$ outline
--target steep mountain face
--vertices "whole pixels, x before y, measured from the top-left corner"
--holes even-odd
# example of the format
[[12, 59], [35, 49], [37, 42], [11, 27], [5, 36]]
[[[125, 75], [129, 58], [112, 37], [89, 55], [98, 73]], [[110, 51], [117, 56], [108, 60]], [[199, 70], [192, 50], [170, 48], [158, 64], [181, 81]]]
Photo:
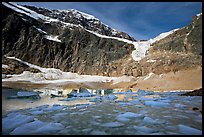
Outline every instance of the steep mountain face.
[[[85, 14], [75, 10], [64, 11], [54, 10], [50, 10], [28, 6], [20, 7], [17, 5], [10, 3], [2, 3], [2, 63], [10, 66], [7, 59], [3, 56], [14, 56], [28, 62], [42, 67], [51, 68], [51, 67], [58, 68], [63, 71], [75, 72], [79, 74], [101, 75], [110, 76], [119, 76], [126, 75], [138, 77], [146, 75], [150, 73], [161, 74], [194, 68], [198, 67], [202, 67], [202, 15], [193, 17], [192, 23], [187, 26], [177, 30], [173, 31], [166, 36], [158, 39], [152, 42], [148, 41], [136, 42], [132, 42], [133, 39], [127, 34], [121, 35], [122, 38], [129, 39], [129, 42], [120, 39], [120, 32], [117, 31], [108, 27], [93, 16]], [[149, 50], [144, 50], [145, 56], [135, 62], [132, 54], [136, 46], [136, 50], [140, 50], [136, 45], [140, 45], [141, 50], [144, 47]], [[28, 71], [28, 67], [20, 65], [16, 62], [12, 62], [12, 70], [16, 73], [22, 73], [24, 69]], [[11, 74], [11, 71], [6, 70], [3, 69], [4, 74]], [[30, 71], [37, 72], [36, 70], [32, 70]], [[109, 36], [115, 36], [114, 38]]]
[[[91, 33], [82, 27], [76, 25], [70, 24], [65, 24], [64, 22], [56, 21], [46, 22], [47, 18], [44, 17], [39, 19], [35, 19], [35, 14], [30, 11], [23, 14], [12, 10], [9, 6], [16, 7], [16, 6], [11, 4], [7, 5], [2, 5], [2, 14], [4, 14], [2, 21], [2, 55], [10, 56], [14, 56], [28, 62], [44, 67], [50, 67], [58, 68], [64, 71], [76, 72], [80, 74], [85, 74], [108, 75], [108, 63], [131, 55], [131, 53], [134, 49], [133, 45], [114, 39], [109, 39], [96, 36], [94, 33]], [[27, 16], [24, 14], [29, 14], [32, 13], [32, 16]], [[18, 9], [22, 10], [22, 6], [21, 9], [19, 7]]]
[[128, 39], [134, 41], [135, 41], [135, 39], [127, 34], [128, 33], [118, 31], [109, 27], [108, 25], [102, 23], [99, 19], [94, 17], [94, 16], [84, 13], [74, 9], [66, 10], [50, 10], [43, 8], [39, 8], [31, 6], [26, 6], [26, 5], [24, 6], [40, 14], [42, 14], [49, 17], [68, 23], [70, 23], [83, 26], [84, 28], [98, 33], [103, 35], [116, 37]]
[[142, 76], [147, 75], [150, 73], [159, 74], [157, 75], [164, 74], [169, 72], [173, 72], [175, 73], [182, 70], [185, 70], [197, 68], [201, 68], [202, 66], [202, 13], [201, 15], [197, 15], [192, 18], [192, 23], [180, 29], [178, 29], [174, 31], [165, 37], [156, 41], [151, 44], [147, 51], [147, 55], [145, 57], [138, 61], [134, 61], [131, 57], [128, 57], [122, 61], [120, 60], [113, 62], [111, 66], [120, 66], [116, 71], [121, 72], [126, 75], [135, 76]]
[[197, 15], [199, 16], [194, 16], [192, 20], [192, 23], [178, 30], [174, 33], [169, 35], [163, 39], [154, 43], [151, 45], [152, 47], [150, 50], [151, 53], [158, 51], [169, 51], [174, 52], [191, 53], [197, 55], [202, 55], [202, 15]]

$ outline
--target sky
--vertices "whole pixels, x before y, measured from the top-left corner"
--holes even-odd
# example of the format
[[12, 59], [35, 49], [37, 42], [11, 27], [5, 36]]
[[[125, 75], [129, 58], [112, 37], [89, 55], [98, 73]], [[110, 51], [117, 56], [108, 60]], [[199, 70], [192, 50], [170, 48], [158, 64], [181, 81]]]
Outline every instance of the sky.
[[57, 9], [62, 10], [75, 9], [92, 15], [99, 19], [105, 24], [117, 30], [125, 32], [137, 40], [147, 40], [153, 38], [157, 36], [161, 33], [169, 31], [177, 28], [181, 28], [191, 23], [192, 19], [192, 16], [202, 12], [202, 2], [17, 2], [18, 4], [25, 5], [29, 5], [51, 9]]

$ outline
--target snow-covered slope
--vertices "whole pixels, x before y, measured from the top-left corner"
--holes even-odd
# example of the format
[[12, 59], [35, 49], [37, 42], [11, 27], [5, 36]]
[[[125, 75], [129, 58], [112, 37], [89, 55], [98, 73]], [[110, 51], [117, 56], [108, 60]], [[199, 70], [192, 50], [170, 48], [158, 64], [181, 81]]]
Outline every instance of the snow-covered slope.
[[[19, 5], [12, 2], [7, 3], [3, 2], [2, 3], [2, 4], [9, 8], [10, 8], [19, 13], [24, 14], [32, 18], [37, 20], [41, 19], [42, 20], [46, 22], [44, 23], [57, 22], [63, 24], [62, 28], [63, 27], [67, 27], [69, 28], [74, 26], [75, 27], [79, 27], [84, 29], [88, 32], [93, 34], [99, 37], [111, 39], [116, 39], [120, 41], [125, 41], [123, 42], [131, 43], [132, 45], [132, 41], [127, 39], [115, 37], [103, 35], [93, 31], [86, 29], [82, 26], [80, 24], [78, 25], [61, 21], [60, 20], [45, 16], [29, 9], [25, 7]], [[88, 19], [93, 19], [97, 21], [99, 21], [100, 20], [91, 15], [81, 12], [77, 10], [72, 9], [69, 11], [72, 11], [75, 15], [76, 13], [76, 17], [78, 17], [82, 16]], [[59, 42], [61, 41], [55, 37], [57, 36], [48, 36], [50, 35], [46, 36], [47, 39], [52, 40]], [[44, 33], [47, 34], [45, 31], [38, 28], [39, 31]], [[113, 29], [113, 33], [116, 33], [116, 31], [117, 30]], [[70, 12], [66, 10], [65, 10], [61, 10], [63, 11]], [[104, 26], [108, 27], [107, 25]]]
[[19, 13], [24, 14], [28, 16], [37, 20], [40, 20], [38, 19], [45, 21], [46, 23], [55, 22], [60, 22], [60, 23], [65, 25], [66, 26], [73, 26], [82, 27], [87, 29], [104, 35], [118, 37], [134, 40], [134, 38], [130, 37], [127, 33], [121, 32], [114, 29], [103, 23], [97, 18], [92, 15], [73, 9], [67, 10], [51, 10], [43, 8], [38, 8], [30, 6], [21, 6], [12, 2], [7, 3], [3, 2], [2, 3], [2, 4], [9, 8], [10, 8]]

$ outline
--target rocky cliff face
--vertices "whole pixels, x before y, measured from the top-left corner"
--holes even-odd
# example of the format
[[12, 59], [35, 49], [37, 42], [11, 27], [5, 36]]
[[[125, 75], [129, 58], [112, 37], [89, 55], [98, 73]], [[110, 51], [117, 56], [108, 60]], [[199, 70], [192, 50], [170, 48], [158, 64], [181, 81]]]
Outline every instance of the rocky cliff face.
[[43, 8], [39, 8], [31, 6], [26, 6], [26, 5], [24, 6], [40, 14], [42, 14], [49, 17], [68, 23], [70, 23], [83, 26], [84, 28], [98, 33], [103, 35], [116, 37], [123, 38], [135, 41], [135, 39], [127, 34], [128, 33], [118, 31], [109, 27], [108, 25], [102, 23], [99, 19], [94, 17], [95, 16], [90, 15], [74, 9], [66, 10], [50, 10]]
[[2, 20], [2, 55], [10, 56], [14, 56], [28, 62], [38, 65], [42, 67], [50, 67], [58, 68], [64, 71], [76, 72], [80, 74], [88, 74], [105, 75], [109, 75], [108, 70], [108, 63], [112, 62], [112, 61], [124, 58], [125, 56], [129, 56], [134, 48], [133, 45], [120, 41], [113, 39], [102, 38], [95, 35], [87, 31], [83, 28], [78, 26], [70, 25], [65, 28], [61, 22], [52, 22], [48, 23], [44, 21], [40, 20], [36, 20], [31, 17], [20, 14], [3, 5], [2, 6], [2, 14], [4, 14], [4, 18]]
[[[115, 36], [125, 38], [133, 40], [129, 35], [112, 29], [107, 27], [94, 17], [85, 14], [75, 10], [66, 11], [50, 10], [26, 6], [30, 11], [20, 8], [21, 12], [17, 12], [8, 6], [19, 8], [15, 5], [9, 4], [2, 4], [2, 63], [9, 65], [9, 63], [4, 56], [14, 56], [23, 60], [42, 67], [52, 68], [51, 67], [62, 69], [60, 70], [74, 72], [81, 74], [102, 75], [109, 76], [118, 76], [127, 75], [136, 77], [146, 75], [149, 73], [162, 74], [164, 73], [198, 67], [202, 67], [202, 15], [193, 17], [193, 20], [191, 24], [176, 31], [166, 37], [151, 44], [147, 55], [139, 61], [134, 61], [131, 55], [134, 49], [134, 45], [115, 39], [104, 37], [105, 36]], [[19, 65], [14, 61], [13, 66], [12, 73], [22, 73], [23, 69], [28, 70], [26, 66]], [[10, 70], [4, 70], [5, 74], [11, 74]], [[93, 31], [99, 34], [105, 34], [102, 36], [96, 35]], [[32, 70], [33, 72], [37, 72], [36, 70]], [[32, 12], [35, 11], [40, 14]]]
[[202, 14], [198, 16], [194, 16], [192, 19], [192, 23], [176, 31], [162, 39], [159, 40], [151, 44], [146, 56], [138, 62], [134, 61], [131, 57], [127, 57], [126, 59], [113, 62], [110, 66], [112, 69], [114, 65], [117, 69], [116, 72], [120, 72], [123, 74], [133, 76], [142, 76], [146, 75], [150, 73], [161, 74], [172, 72], [176, 73], [180, 70], [186, 70], [195, 68], [200, 67], [202, 67]]
[[191, 53], [197, 55], [202, 55], [202, 15], [198, 15], [200, 16], [194, 16], [192, 19], [192, 23], [184, 27], [169, 35], [163, 39], [152, 44], [152, 48], [150, 49], [150, 53], [152, 53], [158, 51], [169, 51], [174, 52]]

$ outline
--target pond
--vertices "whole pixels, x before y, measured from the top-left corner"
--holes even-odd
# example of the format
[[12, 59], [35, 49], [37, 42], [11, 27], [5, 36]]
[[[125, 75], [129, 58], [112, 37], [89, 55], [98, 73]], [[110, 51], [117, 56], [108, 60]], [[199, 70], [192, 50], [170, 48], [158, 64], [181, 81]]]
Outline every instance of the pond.
[[[104, 99], [104, 100], [97, 102], [90, 102], [90, 100], [97, 97], [86, 97], [75, 100], [67, 101], [60, 101], [60, 98], [52, 98], [47, 94], [42, 94], [40, 100], [19, 99], [7, 100], [5, 96], [13, 95], [18, 90], [8, 89], [3, 89], [2, 96], [2, 102], [4, 114], [9, 111], [9, 114], [3, 116], [3, 128], [4, 134], [56, 134], [79, 135], [105, 134], [116, 135], [140, 135], [144, 134], [159, 135], [163, 134], [167, 135], [172, 134], [202, 134], [202, 113], [199, 111], [191, 109], [197, 107], [202, 110], [202, 96], [180, 96], [181, 92], [159, 92], [149, 93], [142, 95], [137, 94], [137, 92], [129, 93], [111, 93], [111, 95], [117, 96], [117, 99], [109, 100]], [[22, 116], [31, 116], [33, 119], [8, 130], [7, 124], [13, 115]], [[28, 131], [23, 130], [30, 124], [36, 125], [39, 121], [47, 127], [42, 131], [38, 130]], [[54, 133], [49, 130], [54, 128], [52, 127], [47, 128], [48, 123], [55, 127], [55, 131]], [[40, 105], [42, 107], [35, 108]], [[46, 107], [45, 104], [49, 104]]]

